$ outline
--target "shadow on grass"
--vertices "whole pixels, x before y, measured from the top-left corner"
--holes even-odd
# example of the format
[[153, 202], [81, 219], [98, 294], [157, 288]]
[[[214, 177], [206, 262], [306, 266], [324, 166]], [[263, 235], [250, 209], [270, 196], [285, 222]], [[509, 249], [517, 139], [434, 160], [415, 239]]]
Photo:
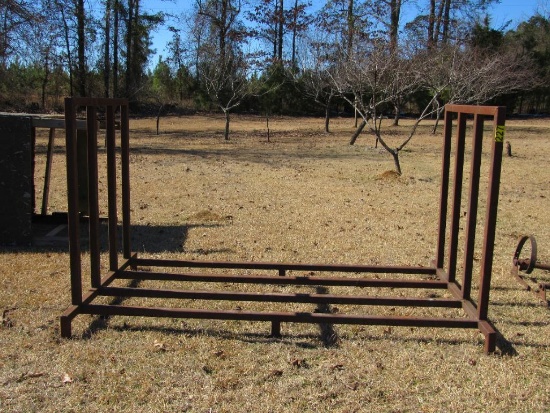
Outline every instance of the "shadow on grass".
[[[108, 328], [111, 316], [99, 316], [93, 320], [88, 328], [84, 331], [82, 335], [82, 339], [87, 340], [91, 339], [93, 335], [99, 331], [104, 330]], [[122, 305], [127, 297], [116, 297], [108, 303], [110, 305]], [[134, 280], [129, 283], [128, 287], [133, 288], [138, 288], [141, 280]]]
[[[329, 348], [338, 347], [339, 343], [339, 338], [333, 324], [327, 323], [319, 323], [320, 335], [322, 341], [325, 347]], [[319, 303], [314, 311], [317, 313], [327, 313], [329, 314], [334, 312], [334, 310], [329, 304]], [[324, 286], [316, 286], [316, 294], [328, 294], [328, 288]]]
[[[131, 236], [132, 250], [141, 253], [184, 252], [184, 246], [189, 234], [189, 231], [194, 228], [214, 228], [222, 226], [222, 224], [216, 223], [200, 223], [202, 224], [166, 225], [132, 225], [131, 230]], [[217, 252], [231, 252], [217, 250], [213, 251], [200, 249], [202, 250], [192, 251], [200, 254], [205, 255]]]
[[[124, 323], [124, 325], [110, 326], [112, 330], [119, 332], [156, 332], [169, 335], [184, 335], [188, 337], [195, 337], [206, 336], [226, 340], [237, 340], [245, 343], [258, 344], [276, 343], [306, 349], [327, 348], [326, 327], [320, 327], [321, 331], [319, 335], [310, 333], [300, 334], [287, 333], [280, 337], [272, 337], [267, 328], [265, 333], [246, 332], [238, 333], [226, 329], [204, 328], [175, 328], [167, 326], [147, 326], [131, 325]], [[473, 343], [468, 339], [459, 339], [431, 337], [389, 337], [385, 335], [361, 334], [361, 341], [382, 342], [390, 339], [404, 343], [416, 343], [455, 346]], [[550, 349], [550, 344], [517, 342], [508, 340], [497, 331], [496, 345], [500, 351], [499, 356], [515, 356], [520, 355], [514, 346], [525, 346], [544, 349]], [[90, 339], [96, 331], [107, 329], [109, 319], [104, 317], [94, 320], [87, 331], [82, 335], [82, 339]], [[339, 344], [342, 340], [353, 341], [354, 337], [345, 336], [341, 337], [331, 333], [328, 345], [333, 347]]]
[[[130, 235], [131, 251], [141, 253], [182, 252], [190, 231], [195, 228], [215, 228], [223, 226], [225, 222], [202, 222], [198, 223], [189, 223], [178, 225], [132, 224], [130, 228]], [[42, 240], [42, 244], [28, 245], [0, 245], [0, 254], [4, 252], [9, 253], [16, 251], [20, 253], [33, 253], [39, 251], [57, 251], [61, 252], [69, 250], [69, 240], [66, 213], [58, 213], [59, 217], [51, 216], [41, 217], [42, 221], [33, 224], [33, 238]], [[89, 225], [86, 217], [79, 222], [80, 238], [80, 245], [83, 252], [89, 251]], [[100, 221], [100, 252], [107, 252], [109, 248], [108, 220], [103, 217]], [[122, 228], [120, 224], [117, 228], [117, 250], [121, 253], [122, 243]], [[205, 255], [218, 252], [232, 252], [227, 250], [202, 250], [190, 251]], [[46, 233], [63, 225], [65, 226], [52, 237], [45, 236]], [[53, 222], [44, 222], [48, 219]]]

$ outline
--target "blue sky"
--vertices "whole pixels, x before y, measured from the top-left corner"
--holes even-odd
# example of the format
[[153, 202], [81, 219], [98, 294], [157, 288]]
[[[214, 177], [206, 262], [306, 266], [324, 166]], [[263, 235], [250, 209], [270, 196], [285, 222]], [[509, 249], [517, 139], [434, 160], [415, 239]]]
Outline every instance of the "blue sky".
[[[497, 4], [490, 6], [489, 12], [493, 28], [500, 28], [510, 21], [509, 29], [514, 28], [519, 22], [524, 21], [538, 12], [546, 16], [550, 15], [550, 0], [502, 0]], [[157, 12], [161, 11], [166, 13], [177, 14], [190, 9], [195, 0], [143, 0], [142, 6], [145, 11], [152, 12]], [[154, 66], [158, 59], [158, 55], [166, 56], [165, 46], [171, 37], [171, 33], [164, 29], [160, 29], [154, 34], [153, 41], [153, 47], [157, 52], [157, 56], [153, 57], [150, 63]], [[413, 0], [407, 0], [403, 7], [403, 24], [408, 21], [407, 13], [418, 14], [418, 3], [423, 4], [428, 2]], [[312, 0], [313, 7], [309, 10], [314, 10], [320, 8], [325, 2], [325, 0]], [[285, 0], [285, 3], [289, 3], [289, 0]]]

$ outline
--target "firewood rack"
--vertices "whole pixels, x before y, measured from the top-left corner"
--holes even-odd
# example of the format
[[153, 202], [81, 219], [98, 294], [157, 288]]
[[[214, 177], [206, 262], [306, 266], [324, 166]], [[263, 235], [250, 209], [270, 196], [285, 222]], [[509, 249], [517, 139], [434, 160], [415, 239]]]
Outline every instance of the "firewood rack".
[[[446, 105], [445, 112], [439, 214], [434, 261], [428, 266], [384, 266], [380, 265], [197, 261], [140, 257], [131, 247], [129, 109], [125, 99], [67, 98], [65, 102], [71, 303], [60, 319], [62, 337], [69, 338], [72, 334], [72, 321], [79, 314], [227, 320], [244, 320], [270, 323], [272, 336], [281, 336], [281, 323], [345, 324], [476, 329], [484, 335], [484, 352], [494, 352], [496, 343], [496, 331], [488, 318], [489, 296], [492, 271], [505, 117], [505, 107]], [[88, 134], [89, 250], [84, 255], [80, 240], [80, 220], [78, 204], [78, 174], [76, 146], [76, 117], [83, 109], [85, 113]], [[98, 181], [97, 116], [98, 110], [105, 112], [108, 222], [108, 271], [101, 271], [101, 261]], [[474, 257], [480, 193], [482, 146], [484, 135], [491, 140], [488, 157], [487, 189], [481, 246], [481, 256]], [[318, 287], [317, 293], [236, 291], [232, 289], [204, 290], [189, 288], [197, 283], [201, 285], [266, 286]], [[165, 306], [129, 305], [130, 300], [137, 299], [207, 303], [198, 308], [187, 306]], [[442, 315], [396, 315], [390, 311], [374, 314], [374, 309], [400, 308], [451, 311]], [[339, 305], [353, 310], [349, 312], [323, 312], [301, 309], [292, 311], [291, 305]], [[158, 281], [182, 284], [184, 289], [163, 289], [153, 286]], [[471, 146], [466, 150], [467, 123], [473, 119]], [[83, 272], [89, 272], [91, 288], [83, 288]], [[273, 311], [265, 306], [284, 303], [286, 311]], [[468, 195], [465, 219], [461, 207], [463, 192]], [[469, 156], [470, 174], [464, 177], [465, 155]], [[485, 120], [492, 121], [492, 132], [483, 134]], [[474, 261], [479, 261], [477, 282], [473, 283]], [[403, 292], [399, 295], [368, 294], [373, 291]], [[130, 286], [114, 286], [116, 280], [131, 280]], [[262, 304], [261, 310], [244, 310], [245, 305]], [[120, 117], [120, 132], [118, 138], [115, 128], [115, 114]], [[429, 291], [444, 291], [447, 298], [439, 298]], [[231, 303], [231, 308], [220, 308], [213, 303]], [[118, 297], [116, 301], [99, 301], [100, 297]], [[138, 283], [146, 281], [154, 287], [140, 287]], [[328, 287], [337, 289], [338, 294], [329, 294]], [[82, 260], [89, 257], [89, 267]], [[164, 272], [155, 268], [170, 269]]]

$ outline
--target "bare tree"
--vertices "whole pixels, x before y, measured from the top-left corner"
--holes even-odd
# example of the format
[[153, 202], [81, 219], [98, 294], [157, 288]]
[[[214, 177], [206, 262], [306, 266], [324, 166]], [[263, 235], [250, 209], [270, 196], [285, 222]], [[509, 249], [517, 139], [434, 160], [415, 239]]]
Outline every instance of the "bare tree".
[[[341, 97], [351, 105], [363, 119], [362, 128], [367, 127], [374, 135], [376, 139], [376, 144], [380, 143], [385, 150], [392, 155], [397, 173], [401, 174], [401, 168], [399, 158], [399, 153], [408, 143], [412, 137], [413, 132], [402, 144], [395, 148], [390, 147], [382, 135], [382, 120], [385, 115], [385, 111], [390, 107], [397, 96], [409, 95], [420, 89], [423, 84], [422, 74], [414, 62], [408, 59], [401, 59], [396, 55], [391, 53], [384, 43], [370, 45], [368, 49], [355, 54], [338, 66], [331, 78]], [[420, 121], [426, 114], [422, 112]], [[354, 143], [353, 139], [350, 144]]]
[[224, 113], [226, 121], [224, 138], [229, 141], [230, 112], [242, 103], [243, 99], [251, 93], [252, 82], [249, 82], [248, 75], [249, 66], [243, 48], [246, 42], [246, 31], [239, 19], [241, 11], [241, 0], [215, 0], [207, 1], [197, 0], [197, 16], [204, 18], [203, 22], [207, 27], [205, 35], [210, 42], [204, 43], [198, 51], [198, 69], [199, 77], [211, 101]]
[[76, 0], [74, 5], [75, 7], [75, 13], [77, 24], [77, 88], [80, 96], [86, 96], [87, 75], [86, 54], [85, 50], [86, 46], [85, 26], [86, 20], [86, 14], [84, 6], [84, 0]]
[[[389, 50], [382, 44], [363, 51], [339, 65], [332, 79], [339, 92], [340, 96], [356, 109], [363, 119], [363, 122], [375, 136], [377, 142], [392, 156], [397, 174], [402, 174], [399, 154], [411, 140], [415, 134], [418, 126], [423, 120], [435, 114], [442, 114], [444, 103], [481, 104], [505, 93], [528, 89], [534, 85], [530, 71], [530, 66], [526, 61], [515, 56], [512, 52], [489, 55], [480, 53], [475, 49], [466, 50], [458, 46], [442, 49], [437, 53], [433, 51], [422, 53], [406, 59], [390, 54]], [[423, 91], [428, 94], [429, 100], [400, 144], [395, 147], [390, 147], [383, 135], [382, 122], [384, 111], [396, 99], [401, 96], [408, 96], [418, 91]]]
[[230, 124], [230, 112], [241, 104], [245, 98], [253, 93], [253, 84], [248, 81], [248, 66], [243, 54], [232, 54], [230, 58], [227, 53], [222, 57], [214, 53], [207, 56], [203, 56], [203, 63], [200, 71], [202, 80], [210, 98], [219, 108], [224, 113], [226, 122], [224, 136], [225, 140], [229, 140]]
[[217, 49], [220, 56], [221, 60], [225, 61], [225, 54], [228, 48], [228, 43], [237, 40], [241, 33], [237, 27], [238, 25], [237, 19], [241, 11], [241, 0], [213, 0], [209, 1], [197, 0], [198, 14], [206, 17], [212, 27], [210, 32], [212, 36], [216, 37], [217, 43]]
[[484, 104], [499, 96], [520, 91], [527, 91], [537, 86], [538, 81], [533, 71], [533, 67], [528, 56], [518, 56], [516, 51], [512, 49], [501, 49], [496, 53], [489, 53], [485, 50], [477, 48], [470, 48], [464, 49], [457, 46], [441, 47], [438, 52], [427, 52], [419, 56], [426, 64], [424, 79], [424, 88], [432, 97], [433, 112], [436, 116], [436, 121], [433, 132], [444, 109], [444, 103], [475, 104]]
[[5, 0], [0, 2], [0, 68], [5, 69], [9, 58], [17, 52], [18, 40], [20, 36], [25, 34], [31, 24], [38, 22], [39, 18], [34, 12], [33, 1], [25, 1]]
[[313, 101], [324, 109], [325, 115], [325, 132], [329, 134], [330, 128], [330, 110], [333, 99], [337, 94], [337, 90], [332, 79], [330, 72], [334, 70], [335, 64], [330, 52], [330, 47], [326, 41], [317, 35], [317, 39], [309, 38], [306, 45], [302, 47], [302, 51], [299, 56], [301, 71], [293, 73], [297, 84], [303, 87], [303, 91], [306, 97], [313, 99]]

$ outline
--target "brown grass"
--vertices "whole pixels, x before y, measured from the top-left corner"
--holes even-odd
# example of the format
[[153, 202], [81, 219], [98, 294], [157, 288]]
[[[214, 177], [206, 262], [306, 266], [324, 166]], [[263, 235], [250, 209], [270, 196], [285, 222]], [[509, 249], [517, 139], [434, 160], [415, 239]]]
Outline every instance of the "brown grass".
[[[515, 353], [483, 355], [481, 336], [475, 331], [354, 326], [333, 326], [333, 340], [327, 341], [316, 325], [283, 324], [283, 339], [268, 339], [269, 326], [261, 323], [115, 317], [107, 321], [80, 315], [73, 324], [74, 339], [60, 339], [58, 317], [70, 303], [67, 249], [1, 248], [0, 306], [4, 313], [0, 333], [0, 410], [8, 412], [40, 411], [223, 412], [379, 411], [384, 412], [544, 412], [550, 407], [550, 312], [510, 277], [511, 257], [520, 234], [532, 233], [538, 238], [540, 262], [550, 262], [549, 188], [550, 126], [549, 121], [507, 121], [507, 140], [511, 141], [514, 157], [504, 158], [491, 298], [490, 317]], [[432, 136], [426, 124], [401, 156], [404, 174], [397, 178], [391, 171], [394, 163], [388, 154], [372, 147], [373, 138], [364, 134], [353, 147], [347, 144], [353, 126], [351, 119], [335, 119], [331, 135], [322, 133], [322, 119], [271, 118], [271, 143], [267, 143], [264, 120], [253, 117], [234, 117], [230, 142], [223, 142], [223, 119], [217, 115], [161, 119], [161, 136], [154, 136], [155, 119], [133, 120], [131, 141], [133, 248], [143, 255], [189, 259], [428, 265], [435, 251], [439, 189], [441, 135]], [[59, 138], [54, 165], [50, 211], [65, 211], [63, 141]], [[38, 135], [37, 198], [40, 203], [46, 134]], [[401, 127], [391, 129], [390, 144], [408, 129], [406, 120]], [[548, 281], [548, 274], [537, 270], [532, 274]]]

